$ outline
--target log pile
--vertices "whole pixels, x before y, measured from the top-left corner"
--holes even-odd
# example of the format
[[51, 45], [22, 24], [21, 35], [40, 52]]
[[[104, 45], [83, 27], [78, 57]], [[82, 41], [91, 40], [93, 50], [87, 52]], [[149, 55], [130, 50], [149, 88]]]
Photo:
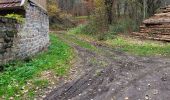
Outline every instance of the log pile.
[[140, 26], [140, 32], [136, 33], [136, 31], [134, 34], [139, 37], [143, 37], [143, 38], [156, 40], [165, 41], [169, 41], [170, 43], [170, 4], [169, 6], [162, 8], [161, 8], [160, 12], [156, 14], [150, 18], [143, 21], [143, 25]]

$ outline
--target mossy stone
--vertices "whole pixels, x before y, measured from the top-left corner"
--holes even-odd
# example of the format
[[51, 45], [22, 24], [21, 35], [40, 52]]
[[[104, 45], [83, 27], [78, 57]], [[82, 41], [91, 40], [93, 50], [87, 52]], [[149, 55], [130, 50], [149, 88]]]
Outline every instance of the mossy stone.
[[5, 37], [4, 40], [7, 44], [8, 43], [12, 41], [12, 39], [8, 37]]
[[14, 37], [15, 35], [16, 33], [17, 35], [17, 31], [6, 31], [6, 35], [9, 37]]
[[3, 45], [3, 49], [12, 48], [13, 44], [12, 42], [10, 43], [4, 43]]
[[6, 33], [2, 31], [0, 31], [0, 38], [2, 38], [6, 37]]
[[6, 49], [2, 49], [1, 47], [0, 52], [0, 54], [4, 54], [6, 51]]

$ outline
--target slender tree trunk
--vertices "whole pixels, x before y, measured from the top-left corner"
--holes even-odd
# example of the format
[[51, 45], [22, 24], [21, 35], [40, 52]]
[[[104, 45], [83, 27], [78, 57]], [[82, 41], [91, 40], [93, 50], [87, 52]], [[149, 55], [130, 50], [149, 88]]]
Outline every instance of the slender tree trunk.
[[144, 8], [143, 13], [143, 18], [145, 19], [147, 15], [147, 0], [143, 0], [143, 10]]
[[120, 17], [120, 3], [118, 1], [117, 6], [117, 15], [119, 19]]
[[125, 1], [124, 6], [124, 14], [126, 17], [128, 6], [127, 8], [128, 4], [127, 1]]
[[112, 24], [113, 20], [113, 14], [112, 10], [113, 4], [113, 0], [105, 0], [106, 12], [108, 24]]

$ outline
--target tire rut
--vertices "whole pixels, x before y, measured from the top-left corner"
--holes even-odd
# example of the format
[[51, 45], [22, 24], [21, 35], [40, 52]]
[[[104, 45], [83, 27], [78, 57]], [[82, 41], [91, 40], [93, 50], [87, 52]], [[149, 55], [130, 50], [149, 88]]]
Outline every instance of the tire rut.
[[[163, 73], [162, 70], [170, 67], [170, 61], [169, 59], [159, 58], [153, 58], [132, 56], [116, 50], [108, 47], [102, 46], [96, 46], [96, 48], [101, 49], [99, 50], [103, 52], [98, 53], [88, 50], [77, 45], [72, 41], [66, 40], [60, 33], [59, 37], [76, 49], [77, 52], [82, 61], [81, 63], [82, 65], [78, 65], [83, 72], [81, 73], [80, 78], [75, 80], [72, 82], [63, 85], [52, 92], [44, 99], [47, 100], [126, 100], [145, 100], [145, 99], [154, 97], [154, 96], [148, 93], [147, 95], [147, 88], [144, 92], [144, 88], [149, 87], [144, 83], [145, 82], [139, 84], [145, 84], [145, 85], [146, 86], [141, 85], [141, 87], [143, 86], [143, 90], [137, 91], [135, 85], [142, 80], [143, 81], [147, 79], [147, 77], [151, 77], [153, 73], [159, 73], [159, 77]], [[163, 89], [165, 90], [158, 89], [158, 91], [165, 91], [162, 93], [166, 94], [170, 93], [170, 91]], [[154, 79], [154, 76], [153, 79], [151, 78], [151, 80], [158, 80], [161, 84], [163, 81], [158, 78]], [[101, 62], [107, 63], [105, 65], [98, 63]], [[154, 87], [155, 91], [159, 85], [158, 85]], [[169, 86], [170, 88], [170, 84], [166, 84], [168, 88]], [[163, 99], [153, 99], [156, 100], [161, 100]], [[170, 72], [167, 72], [169, 76]], [[151, 84], [155, 82], [152, 82], [148, 84]], [[170, 100], [165, 98], [164, 100]], [[169, 82], [170, 82], [169, 80], [165, 80]], [[131, 88], [131, 90], [135, 90], [134, 91], [130, 91]], [[130, 88], [130, 89], [129, 90], [126, 88]], [[94, 60], [96, 61], [94, 64]], [[128, 93], [133, 93], [131, 94]], [[128, 94], [126, 95], [123, 94]]]

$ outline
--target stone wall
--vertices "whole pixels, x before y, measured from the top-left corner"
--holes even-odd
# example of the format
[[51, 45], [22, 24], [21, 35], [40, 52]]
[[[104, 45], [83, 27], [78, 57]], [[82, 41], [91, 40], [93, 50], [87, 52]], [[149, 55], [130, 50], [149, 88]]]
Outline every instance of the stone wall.
[[48, 36], [49, 30], [49, 22], [47, 13], [43, 10], [31, 2], [29, 2], [25, 8], [25, 15], [24, 22], [22, 23], [18, 23], [15, 19], [11, 19], [2, 17], [0, 17], [0, 64], [3, 64], [11, 60], [16, 59], [21, 59], [25, 58], [29, 56], [35, 55], [37, 53], [47, 49], [47, 48], [49, 44], [49, 34]]
[[16, 56], [24, 58], [28, 56], [36, 54], [38, 52], [43, 50], [47, 48], [49, 44], [49, 34], [48, 36], [49, 28], [49, 21], [47, 13], [37, 6], [31, 2], [29, 2], [26, 7], [25, 9], [26, 11], [25, 17], [25, 21], [18, 34], [18, 47], [19, 49]]
[[0, 17], [0, 64], [3, 64], [9, 61], [14, 59], [15, 57], [15, 38], [17, 34], [18, 30], [17, 30], [19, 25], [15, 19], [11, 19], [2, 17]]

